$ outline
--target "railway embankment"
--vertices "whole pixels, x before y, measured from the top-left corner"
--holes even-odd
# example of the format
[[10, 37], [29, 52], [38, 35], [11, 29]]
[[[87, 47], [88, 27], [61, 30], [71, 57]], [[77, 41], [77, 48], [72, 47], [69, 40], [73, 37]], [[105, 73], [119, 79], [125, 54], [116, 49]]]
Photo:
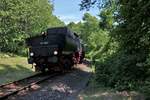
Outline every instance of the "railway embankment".
[[32, 75], [35, 74], [34, 70], [33, 70], [31, 65], [27, 64], [27, 58], [25, 57], [14, 56], [14, 57], [6, 55], [4, 56], [5, 55], [1, 56], [0, 57], [0, 84], [4, 84], [10, 82], [18, 80]]

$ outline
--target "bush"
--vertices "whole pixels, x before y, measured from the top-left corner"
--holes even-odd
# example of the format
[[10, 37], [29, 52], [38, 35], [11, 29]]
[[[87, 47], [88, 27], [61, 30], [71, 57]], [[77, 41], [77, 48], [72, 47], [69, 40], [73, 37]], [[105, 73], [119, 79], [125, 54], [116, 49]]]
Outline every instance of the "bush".
[[[149, 69], [149, 67], [142, 61], [145, 61], [145, 56], [141, 56], [138, 54], [134, 54], [117, 53], [119, 54], [115, 54], [108, 58], [102, 63], [96, 64], [96, 79], [99, 83], [105, 85], [103, 86], [108, 86], [116, 89], [120, 91], [125, 90], [134, 90], [139, 88], [140, 85], [141, 87], [143, 83], [147, 82], [146, 79], [149, 75], [148, 71]], [[145, 86], [147, 86], [146, 84]]]
[[150, 100], [150, 76], [149, 78], [145, 80], [143, 84], [141, 85], [139, 90], [143, 93], [146, 94], [147, 98], [146, 96], [147, 99], [145, 100]]

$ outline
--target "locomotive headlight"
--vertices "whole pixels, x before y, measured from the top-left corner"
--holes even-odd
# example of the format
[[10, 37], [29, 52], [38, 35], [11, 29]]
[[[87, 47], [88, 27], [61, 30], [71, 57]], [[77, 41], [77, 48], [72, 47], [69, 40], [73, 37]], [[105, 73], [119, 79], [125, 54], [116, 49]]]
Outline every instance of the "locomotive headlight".
[[31, 51], [30, 56], [34, 56], [34, 53], [32, 52]]
[[57, 55], [58, 53], [58, 51], [54, 51], [54, 55]]

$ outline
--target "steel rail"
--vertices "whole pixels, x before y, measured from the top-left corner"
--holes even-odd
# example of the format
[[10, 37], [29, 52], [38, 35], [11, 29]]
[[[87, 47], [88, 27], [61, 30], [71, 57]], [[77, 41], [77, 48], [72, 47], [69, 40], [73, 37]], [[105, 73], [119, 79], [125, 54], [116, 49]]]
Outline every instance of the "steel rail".
[[36, 74], [35, 74], [31, 76], [26, 77], [22, 79], [21, 79], [11, 82], [4, 84], [0, 85], [0, 88], [10, 84], [14, 84], [22, 81], [28, 79], [41, 75], [42, 75], [42, 73], [38, 73]]
[[[30, 83], [26, 85], [21, 88], [11, 92], [3, 95], [4, 96], [0, 96], [0, 100], [2, 100], [6, 99], [11, 96], [14, 95], [23, 90], [25, 90], [32, 87], [34, 85], [39, 84], [55, 76], [60, 75], [60, 73], [53, 73], [53, 74], [45, 77], [37, 81], [33, 82]], [[37, 76], [41, 74], [39, 74], [34, 76], [28, 77], [26, 79], [19, 80], [20, 83], [22, 80], [24, 80], [29, 79]], [[9, 83], [7, 84], [1, 85], [0, 89], [1, 88], [5, 86], [10, 84]], [[16, 82], [11, 82], [11, 84], [18, 82], [19, 81], [14, 81]]]

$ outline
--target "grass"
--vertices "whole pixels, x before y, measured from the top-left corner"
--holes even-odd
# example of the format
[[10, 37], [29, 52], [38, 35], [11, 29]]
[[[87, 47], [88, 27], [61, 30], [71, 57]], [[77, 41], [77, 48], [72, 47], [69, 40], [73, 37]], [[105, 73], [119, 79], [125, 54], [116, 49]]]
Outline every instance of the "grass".
[[31, 65], [30, 66], [27, 62], [27, 58], [23, 57], [16, 56], [12, 57], [8, 56], [1, 56], [0, 59], [0, 84], [4, 84], [10, 82], [24, 78], [31, 75], [35, 74], [35, 73], [32, 68]]
[[110, 88], [108, 88], [101, 86], [95, 82], [94, 78], [93, 77], [90, 81], [90, 82], [87, 88], [81, 92], [79, 96], [80, 100], [145, 100], [143, 95], [142, 95], [139, 93], [134, 91], [126, 92], [128, 91], [119, 92]]

